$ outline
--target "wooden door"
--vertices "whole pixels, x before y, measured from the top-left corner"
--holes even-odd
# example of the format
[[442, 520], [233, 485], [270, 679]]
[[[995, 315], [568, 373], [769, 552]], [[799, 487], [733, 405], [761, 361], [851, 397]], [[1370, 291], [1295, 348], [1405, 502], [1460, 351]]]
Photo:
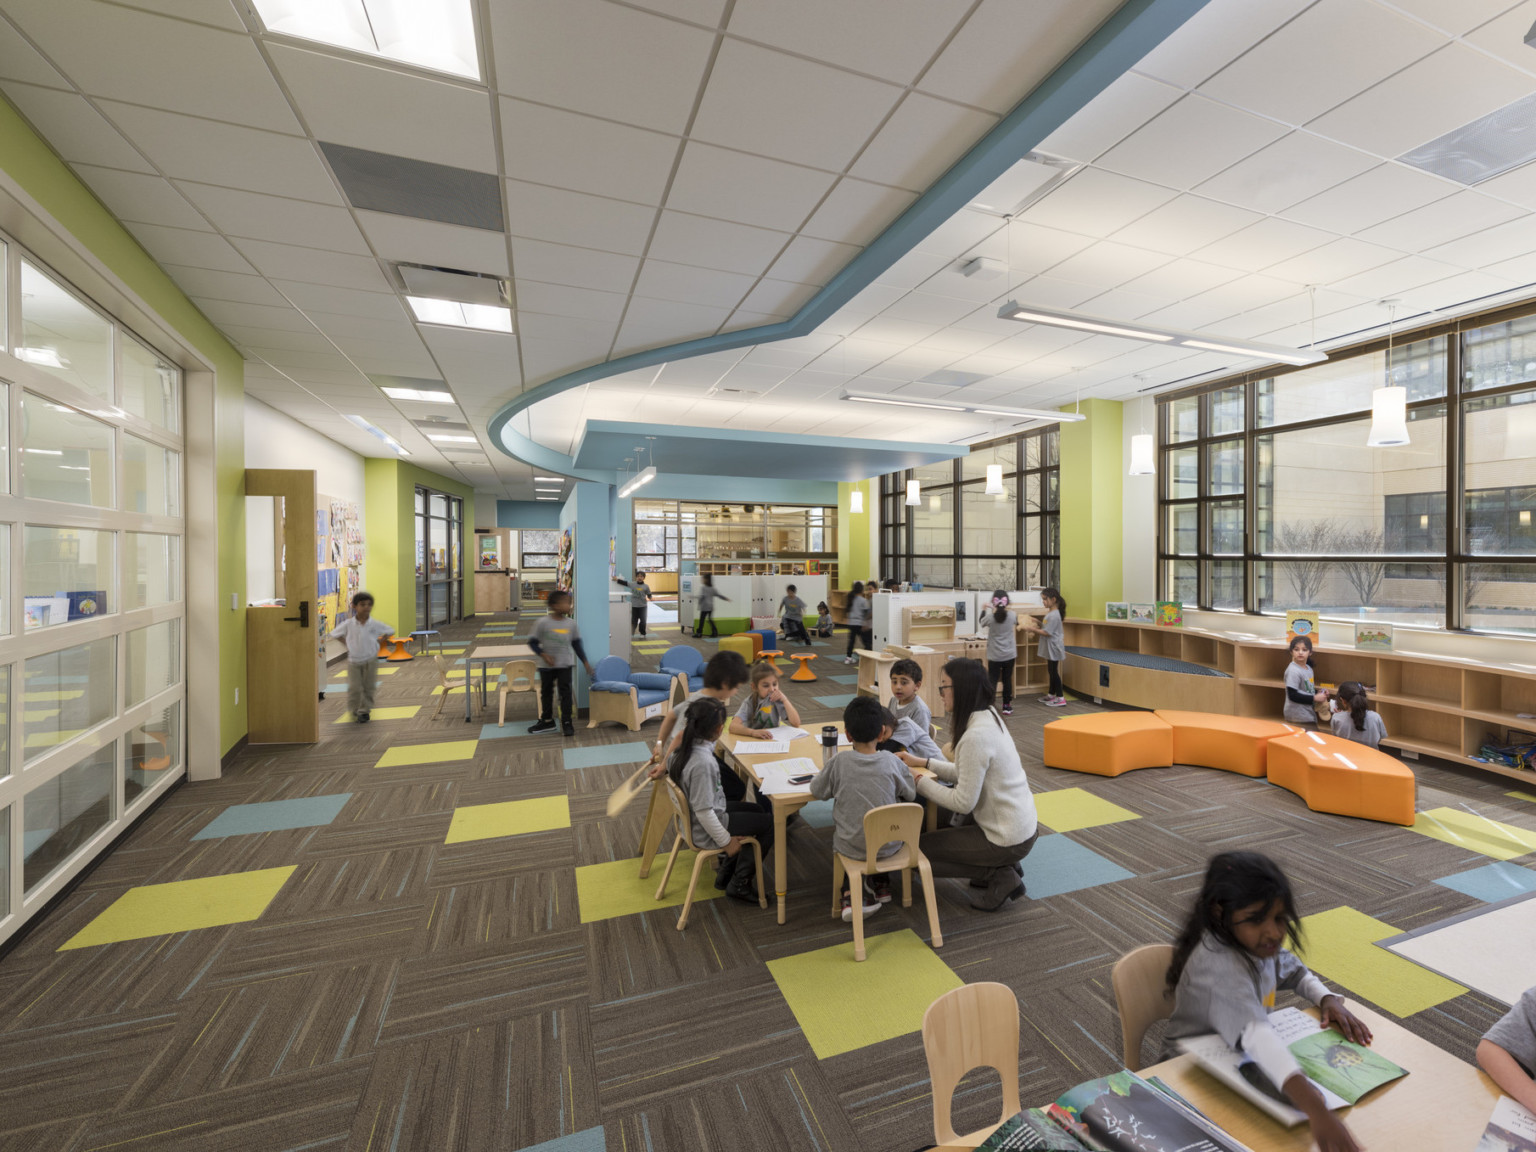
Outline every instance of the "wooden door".
[[319, 663], [317, 655], [322, 638], [317, 634], [316, 473], [310, 470], [246, 469], [246, 495], [280, 498], [283, 606], [251, 607], [247, 608], [248, 739], [251, 744], [314, 742], [318, 740]]

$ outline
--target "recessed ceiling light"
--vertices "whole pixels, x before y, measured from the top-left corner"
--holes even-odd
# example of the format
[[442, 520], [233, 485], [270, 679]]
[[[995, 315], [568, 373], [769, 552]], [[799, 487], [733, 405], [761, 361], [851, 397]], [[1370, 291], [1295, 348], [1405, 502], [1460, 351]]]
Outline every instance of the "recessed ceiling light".
[[467, 303], [407, 295], [407, 299], [417, 319], [423, 323], [513, 333], [511, 309], [503, 306]]
[[266, 30], [477, 80], [481, 79], [470, 0], [413, 0], [409, 3], [387, 0], [253, 0]]
[[361, 416], [353, 414], [347, 414], [343, 417], [355, 426], [379, 439], [400, 457], [410, 456], [410, 452], [403, 447], [396, 439]]
[[392, 399], [430, 403], [441, 403], [454, 404], [455, 400], [451, 393], [444, 391], [433, 391], [409, 388], [389, 387], [382, 387], [384, 394]]
[[443, 443], [477, 443], [475, 436], [469, 436], [449, 434], [436, 434], [428, 433], [427, 438], [432, 441]]
[[544, 501], [549, 500], [557, 500], [559, 497], [551, 496], [536, 496], [536, 500]]
[[535, 476], [534, 479], [537, 482], [547, 482], [563, 484], [564, 478], [560, 477], [542, 476]]

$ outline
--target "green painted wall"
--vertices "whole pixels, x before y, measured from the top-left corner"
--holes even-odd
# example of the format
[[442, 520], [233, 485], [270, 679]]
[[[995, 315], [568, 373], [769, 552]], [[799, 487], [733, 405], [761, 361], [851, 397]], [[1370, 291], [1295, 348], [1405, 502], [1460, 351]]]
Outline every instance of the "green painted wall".
[[[12, 105], [0, 97], [0, 168], [212, 365], [215, 372], [215, 458], [218, 517], [219, 604], [226, 604], [231, 592], [245, 596], [245, 563], [243, 408], [243, 361], [239, 354], [40, 137], [33, 132]], [[227, 752], [247, 731], [244, 693], [236, 704], [236, 690], [244, 688], [246, 673], [245, 613], [219, 611], [219, 641], [221, 752]]]
[[1102, 620], [1105, 602], [1122, 599], [1122, 500], [1123, 488], [1122, 403], [1091, 399], [1081, 404], [1086, 421], [1061, 423], [1060, 456], [1061, 591], [1068, 604], [1068, 615]]
[[414, 496], [417, 484], [460, 497], [465, 501], [460, 537], [461, 555], [464, 559], [464, 610], [466, 615], [474, 613], [474, 594], [471, 555], [474, 489], [402, 460], [367, 458], [364, 465], [365, 499], [364, 529], [369, 588], [376, 600], [374, 615], [395, 627], [397, 635], [404, 636], [416, 628], [415, 525]]
[[[871, 516], [876, 514], [873, 479], [854, 482], [838, 482], [838, 551], [839, 563], [838, 586], [847, 589], [856, 581], [868, 581], [874, 574], [873, 559], [870, 552]], [[863, 492], [864, 513], [848, 513], [851, 493], [856, 490]]]

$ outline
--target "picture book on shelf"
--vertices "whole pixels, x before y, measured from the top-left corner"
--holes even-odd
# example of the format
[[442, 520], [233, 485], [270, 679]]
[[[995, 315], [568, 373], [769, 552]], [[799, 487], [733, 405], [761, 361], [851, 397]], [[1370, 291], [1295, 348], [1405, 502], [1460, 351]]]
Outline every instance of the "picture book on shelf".
[[1167, 627], [1183, 627], [1183, 604], [1179, 601], [1158, 601], [1155, 606], [1156, 616], [1155, 621], [1158, 626]]
[[1106, 609], [1105, 616], [1106, 620], [1128, 620], [1130, 616], [1130, 605], [1126, 602], [1106, 602]]
[[[1474, 1152], [1536, 1152], [1536, 1115], [1508, 1096], [1500, 1098]], [[1055, 1147], [1051, 1145], [1039, 1145], [1039, 1147]]]
[[1393, 648], [1393, 624], [1372, 622], [1370, 623], [1356, 623], [1354, 631], [1354, 644], [1357, 649], [1367, 650], [1388, 651]]
[[1151, 603], [1131, 603], [1129, 607], [1129, 618], [1130, 622], [1153, 623], [1156, 615], [1155, 605]]
[[1044, 1108], [1030, 1108], [1004, 1122], [979, 1148], [977, 1152], [1019, 1152], [1036, 1149], [1051, 1152], [1242, 1152], [1245, 1147], [1173, 1096], [1128, 1071], [1123, 1071], [1078, 1085]]
[[1289, 610], [1286, 615], [1287, 637], [1287, 645], [1298, 636], [1305, 636], [1311, 641], [1315, 648], [1320, 646], [1320, 613], [1315, 610]]

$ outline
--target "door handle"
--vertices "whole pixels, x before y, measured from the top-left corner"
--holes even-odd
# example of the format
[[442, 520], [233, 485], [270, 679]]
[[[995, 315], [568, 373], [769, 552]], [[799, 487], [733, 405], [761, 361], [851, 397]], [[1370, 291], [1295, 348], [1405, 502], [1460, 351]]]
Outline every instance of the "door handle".
[[284, 618], [285, 622], [298, 621], [302, 628], [310, 628], [310, 606], [308, 601], [301, 601], [299, 605], [299, 616], [288, 618]]

